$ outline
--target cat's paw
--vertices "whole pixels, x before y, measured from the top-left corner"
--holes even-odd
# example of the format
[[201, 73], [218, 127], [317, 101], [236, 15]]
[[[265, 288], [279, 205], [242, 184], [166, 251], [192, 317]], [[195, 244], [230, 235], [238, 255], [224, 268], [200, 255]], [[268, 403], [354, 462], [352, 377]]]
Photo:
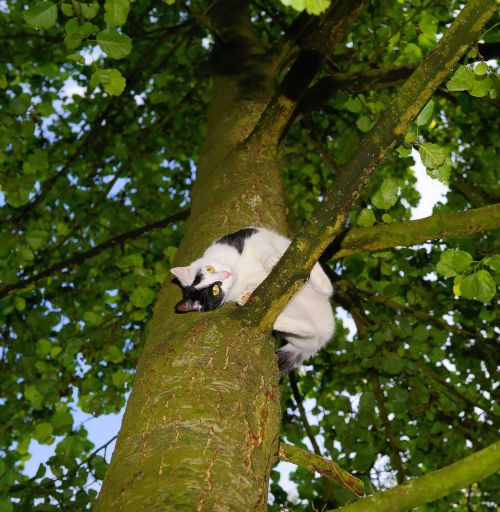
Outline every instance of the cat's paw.
[[244, 306], [252, 294], [254, 290], [253, 289], [241, 294], [237, 297], [237, 304], [240, 306]]
[[280, 259], [281, 257], [279, 253], [274, 253], [266, 258], [264, 262], [264, 267], [266, 271], [271, 271]]

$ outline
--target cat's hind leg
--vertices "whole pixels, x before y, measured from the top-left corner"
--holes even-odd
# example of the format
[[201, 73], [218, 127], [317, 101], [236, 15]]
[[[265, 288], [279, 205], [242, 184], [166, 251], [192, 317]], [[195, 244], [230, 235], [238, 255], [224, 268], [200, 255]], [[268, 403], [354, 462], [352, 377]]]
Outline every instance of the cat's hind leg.
[[319, 263], [316, 263], [313, 268], [310, 275], [310, 282], [314, 287], [317, 291], [324, 295], [329, 296], [333, 293], [333, 288], [330, 280], [324, 271], [321, 267]]
[[304, 337], [308, 338], [316, 335], [316, 331], [312, 325], [302, 319], [298, 319], [287, 316], [281, 313], [277, 318], [273, 326], [274, 330], [285, 333], [289, 333], [300, 337]]

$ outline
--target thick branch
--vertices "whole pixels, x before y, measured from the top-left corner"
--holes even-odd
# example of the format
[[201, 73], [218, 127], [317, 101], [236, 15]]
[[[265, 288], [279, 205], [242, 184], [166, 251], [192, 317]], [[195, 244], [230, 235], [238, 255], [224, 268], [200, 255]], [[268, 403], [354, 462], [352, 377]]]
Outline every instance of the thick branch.
[[321, 68], [325, 58], [346, 35], [350, 26], [362, 10], [366, 0], [335, 0], [330, 7], [321, 23], [314, 23], [309, 26], [307, 34], [302, 42], [300, 51], [295, 61], [280, 85], [279, 89], [268, 104], [251, 136], [257, 141], [266, 140], [279, 141], [293, 116], [296, 107], [303, 93]]
[[495, 473], [500, 470], [500, 441], [488, 447], [448, 466], [411, 480], [390, 490], [381, 492], [336, 510], [340, 512], [403, 512], [446, 496], [467, 486], [483, 479]]
[[318, 108], [333, 97], [345, 94], [355, 94], [366, 91], [387, 88], [402, 84], [415, 70], [415, 66], [403, 66], [390, 69], [375, 69], [363, 72], [345, 73], [334, 73], [328, 76], [323, 77], [307, 90], [299, 106], [301, 112], [313, 110]]
[[341, 468], [337, 463], [324, 458], [295, 446], [283, 443], [280, 443], [278, 455], [280, 459], [297, 465], [311, 472], [317, 472], [324, 477], [337, 483], [341, 486], [351, 491], [358, 496], [362, 496], [364, 492], [364, 483], [360, 480]]
[[496, 10], [496, 0], [470, 0], [435, 48], [428, 53], [418, 68], [404, 85], [355, 152], [352, 158], [336, 181], [335, 186], [304, 228], [297, 235], [282, 259], [273, 270], [270, 275], [251, 297], [248, 307], [242, 309], [241, 314], [247, 316], [248, 321], [259, 325], [265, 329], [271, 329], [275, 319], [291, 297], [307, 279], [313, 266], [322, 253], [340, 231], [354, 202], [377, 168], [406, 132], [412, 121], [472, 42], [479, 37], [483, 26]]
[[416, 245], [426, 241], [466, 235], [476, 232], [500, 228], [500, 203], [489, 206], [456, 213], [438, 213], [420, 220], [383, 225], [378, 225], [366, 228], [354, 228], [349, 230], [341, 245], [340, 250], [333, 255], [333, 259], [338, 259], [361, 252], [382, 250], [395, 247]]
[[125, 242], [125, 241], [139, 237], [154, 230], [165, 227], [175, 222], [186, 219], [190, 212], [189, 208], [176, 213], [166, 218], [121, 234], [106, 241], [84, 252], [77, 252], [65, 260], [54, 264], [49, 268], [30, 277], [8, 285], [0, 289], [0, 299], [13, 291], [25, 288], [31, 284], [73, 265], [82, 263], [91, 258], [95, 257], [105, 250]]

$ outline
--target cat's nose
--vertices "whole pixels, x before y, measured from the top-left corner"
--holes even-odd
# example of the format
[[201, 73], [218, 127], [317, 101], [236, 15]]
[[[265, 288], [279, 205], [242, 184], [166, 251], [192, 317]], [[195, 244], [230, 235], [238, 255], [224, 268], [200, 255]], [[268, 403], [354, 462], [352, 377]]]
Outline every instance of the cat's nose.
[[230, 277], [231, 275], [232, 277], [232, 273], [227, 271], [223, 271], [222, 274], [223, 274], [223, 278], [226, 279]]

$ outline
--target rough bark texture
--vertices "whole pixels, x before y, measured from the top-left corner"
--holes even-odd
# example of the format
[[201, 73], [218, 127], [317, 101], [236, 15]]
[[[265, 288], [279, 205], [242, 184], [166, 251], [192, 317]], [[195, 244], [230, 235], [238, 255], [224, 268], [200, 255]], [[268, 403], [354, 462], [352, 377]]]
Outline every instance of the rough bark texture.
[[463, 459], [443, 468], [407, 482], [392, 489], [378, 493], [372, 496], [336, 510], [344, 512], [403, 512], [448, 495], [486, 477], [495, 473], [500, 470], [500, 441]]
[[[167, 282], [162, 289], [155, 306], [151, 329], [139, 366], [112, 460], [96, 507], [96, 511], [163, 511], [167, 510], [200, 511], [265, 510], [267, 501], [269, 475], [278, 449], [280, 410], [278, 378], [273, 342], [268, 331], [264, 334], [247, 328], [231, 316], [232, 305], [207, 314], [174, 315], [174, 305], [181, 295], [178, 288]], [[276, 146], [243, 147], [241, 143], [255, 125], [273, 91], [264, 71], [250, 84], [242, 73], [219, 75], [214, 78], [214, 98], [208, 114], [208, 132], [197, 170], [197, 180], [192, 192], [191, 215], [187, 222], [186, 233], [179, 250], [176, 264], [186, 264], [196, 258], [219, 236], [248, 225], [257, 223], [286, 233], [284, 194]], [[247, 34], [245, 19], [237, 19], [240, 34]], [[213, 12], [213, 23], [221, 22], [226, 12]], [[259, 49], [247, 38], [248, 54]], [[222, 34], [230, 41], [234, 33]], [[231, 2], [236, 10], [238, 2]]]
[[311, 472], [316, 472], [328, 479], [334, 481], [339, 485], [349, 490], [359, 497], [364, 494], [364, 483], [360, 480], [341, 468], [336, 462], [329, 460], [298, 447], [284, 443], [280, 443], [278, 455], [279, 454], [280, 459], [300, 466]]

